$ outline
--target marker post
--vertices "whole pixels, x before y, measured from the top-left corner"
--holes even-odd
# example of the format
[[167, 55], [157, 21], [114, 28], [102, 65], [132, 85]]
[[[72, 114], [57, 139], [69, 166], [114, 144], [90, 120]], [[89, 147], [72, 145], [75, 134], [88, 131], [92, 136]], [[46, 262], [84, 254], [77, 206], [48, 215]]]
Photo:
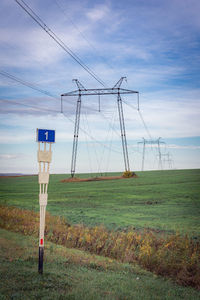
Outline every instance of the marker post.
[[51, 144], [56, 142], [55, 141], [55, 130], [37, 129], [37, 134], [38, 150], [37, 155], [39, 166], [38, 183], [39, 181], [39, 194], [40, 214], [40, 218], [39, 241], [39, 251], [38, 270], [39, 274], [43, 274], [43, 268], [44, 246], [44, 240], [45, 222], [45, 218], [48, 195], [47, 192], [49, 180], [49, 168], [52, 157]]

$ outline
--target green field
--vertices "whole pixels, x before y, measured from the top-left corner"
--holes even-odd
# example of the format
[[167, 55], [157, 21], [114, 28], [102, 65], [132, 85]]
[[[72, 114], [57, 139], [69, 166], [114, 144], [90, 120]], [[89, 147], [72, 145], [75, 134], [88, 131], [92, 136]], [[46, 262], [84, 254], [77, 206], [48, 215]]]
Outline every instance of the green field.
[[[70, 175], [51, 175], [48, 191], [48, 204], [47, 209], [51, 214], [64, 216], [71, 224], [82, 223], [88, 226], [103, 224], [106, 228], [119, 230], [127, 227], [142, 228], [146, 227], [170, 232], [175, 231], [179, 231], [195, 237], [199, 236], [200, 230], [200, 170], [182, 170], [160, 171], [138, 172], [138, 178], [90, 182], [68, 183], [61, 183], [60, 180], [68, 177]], [[0, 204], [20, 207], [37, 211], [39, 210], [37, 176], [24, 176], [26, 177], [4, 178], [0, 178]], [[79, 177], [88, 177], [91, 175], [84, 174]]]

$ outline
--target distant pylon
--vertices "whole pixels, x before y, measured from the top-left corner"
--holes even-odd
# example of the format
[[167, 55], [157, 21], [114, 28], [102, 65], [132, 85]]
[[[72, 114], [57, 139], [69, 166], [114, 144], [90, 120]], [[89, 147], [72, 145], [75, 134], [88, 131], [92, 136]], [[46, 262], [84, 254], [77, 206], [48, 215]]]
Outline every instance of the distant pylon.
[[161, 144], [165, 144], [165, 142], [161, 141], [161, 137], [157, 138], [159, 139], [153, 140], [148, 140], [144, 138], [142, 138], [143, 140], [142, 142], [138, 142], [138, 144], [143, 144], [142, 161], [142, 165], [141, 170], [144, 171], [145, 157], [145, 152], [146, 154], [145, 148], [147, 144], [154, 145], [152, 144], [157, 145], [158, 151], [158, 158], [159, 156], [158, 165], [158, 169], [161, 170], [163, 169], [162, 159], [162, 155], [160, 146]]
[[165, 153], [161, 155], [165, 158], [163, 160], [164, 164], [167, 163], [168, 163], [168, 168], [171, 169], [173, 168], [174, 162], [172, 158], [170, 153], [168, 152], [169, 153]]

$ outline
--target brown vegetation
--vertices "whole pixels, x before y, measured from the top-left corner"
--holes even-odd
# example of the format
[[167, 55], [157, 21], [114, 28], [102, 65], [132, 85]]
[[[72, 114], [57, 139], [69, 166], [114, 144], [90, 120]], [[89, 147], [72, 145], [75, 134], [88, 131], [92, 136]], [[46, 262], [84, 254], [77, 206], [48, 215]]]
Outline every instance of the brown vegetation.
[[[120, 232], [108, 231], [102, 226], [98, 226], [91, 228], [86, 227], [82, 225], [78, 225], [70, 226], [63, 218], [52, 216], [47, 212], [46, 219], [45, 236], [48, 240], [58, 244], [65, 245], [66, 247], [83, 249], [96, 254], [105, 256], [125, 262], [133, 263], [136, 262], [145, 268], [159, 275], [171, 277], [178, 283], [187, 286], [193, 286], [200, 290], [200, 243], [191, 239], [187, 235], [183, 236], [179, 234], [166, 235], [165, 233], [159, 235], [152, 231], [147, 230], [142, 233], [131, 229], [127, 232]], [[0, 206], [0, 227], [27, 235], [38, 235], [39, 214], [32, 211], [17, 209], [19, 208], [6, 207]]]
[[120, 179], [133, 178], [133, 177], [135, 178], [138, 176], [133, 172], [128, 171], [124, 172], [122, 176], [105, 176], [89, 178], [83, 178], [73, 177], [72, 179], [72, 177], [61, 180], [61, 182], [82, 182], [95, 181], [112, 180]]
[[136, 174], [136, 173], [129, 171], [125, 171], [122, 176], [124, 178], [134, 178], [132, 177], [137, 178], [138, 176]]

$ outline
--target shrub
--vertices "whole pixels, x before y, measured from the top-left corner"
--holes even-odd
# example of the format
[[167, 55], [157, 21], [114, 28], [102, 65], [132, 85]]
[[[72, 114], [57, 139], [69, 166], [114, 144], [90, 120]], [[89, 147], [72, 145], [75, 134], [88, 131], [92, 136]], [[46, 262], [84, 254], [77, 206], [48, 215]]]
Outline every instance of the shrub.
[[122, 177], [127, 178], [136, 177], [136, 174], [134, 172], [128, 171], [124, 171], [124, 172], [122, 176]]
[[[98, 226], [91, 228], [81, 225], [76, 225], [70, 226], [63, 217], [51, 216], [48, 212], [46, 215], [45, 238], [50, 241], [67, 247], [83, 249], [99, 255], [103, 255], [108, 257], [117, 259], [121, 261], [130, 263], [137, 262], [145, 268], [157, 274], [170, 277], [176, 280], [177, 283], [188, 286], [192, 286], [200, 289], [200, 243], [191, 239], [187, 235], [183, 236], [179, 234], [163, 235], [156, 235], [154, 231], [146, 230], [142, 233], [131, 229], [127, 232], [108, 231], [102, 226]], [[0, 227], [17, 232], [37, 236], [39, 227], [39, 214], [31, 211], [10, 207], [6, 207], [0, 206]]]

